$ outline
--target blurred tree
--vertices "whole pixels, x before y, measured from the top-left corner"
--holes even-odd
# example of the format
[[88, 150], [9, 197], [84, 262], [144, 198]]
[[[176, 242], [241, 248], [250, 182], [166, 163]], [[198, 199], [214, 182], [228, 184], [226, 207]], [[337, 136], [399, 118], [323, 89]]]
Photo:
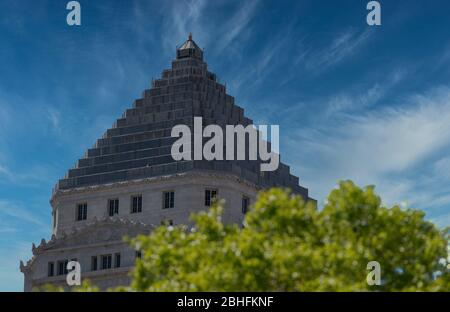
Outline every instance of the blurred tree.
[[60, 286], [56, 286], [51, 284], [46, 284], [40, 287], [37, 287], [33, 289], [33, 291], [44, 292], [64, 292], [69, 289], [70, 289], [71, 292], [98, 292], [100, 289], [96, 286], [92, 285], [91, 281], [87, 279], [84, 279], [81, 284], [81, 285], [68, 288], [68, 286], [64, 287]]
[[[137, 261], [132, 277], [133, 281], [128, 290], [143, 291], [373, 291], [450, 291], [450, 284], [447, 247], [448, 241], [448, 230], [440, 232], [433, 223], [424, 220], [424, 213], [418, 210], [384, 207], [371, 186], [361, 189], [349, 181], [343, 181], [331, 192], [323, 209], [318, 211], [312, 203], [305, 203], [300, 196], [291, 195], [288, 191], [277, 189], [262, 192], [250, 212], [246, 215], [243, 229], [237, 225], [224, 225], [221, 220], [223, 205], [219, 202], [208, 211], [192, 215], [195, 227], [177, 226], [161, 226], [148, 236], [140, 236], [132, 240], [133, 244], [142, 250], [143, 258]], [[378, 261], [381, 267], [381, 285], [369, 286], [365, 279], [369, 272], [366, 267], [369, 261]]]

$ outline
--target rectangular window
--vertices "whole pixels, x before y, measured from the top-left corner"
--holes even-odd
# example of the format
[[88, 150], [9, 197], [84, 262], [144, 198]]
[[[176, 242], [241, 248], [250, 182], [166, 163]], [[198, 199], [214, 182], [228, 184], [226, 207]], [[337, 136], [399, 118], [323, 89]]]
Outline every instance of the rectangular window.
[[120, 261], [121, 263], [121, 257], [120, 253], [116, 253], [115, 256], [115, 268], [119, 268], [121, 264]]
[[163, 192], [163, 209], [175, 208], [174, 207], [174, 191]]
[[58, 268], [57, 275], [63, 275], [64, 273], [64, 262], [62, 261], [58, 261]]
[[211, 205], [217, 197], [217, 190], [213, 189], [206, 189], [205, 192], [205, 206], [211, 206]]
[[48, 265], [48, 275], [49, 277], [54, 276], [54, 262], [49, 262]]
[[101, 268], [102, 270], [106, 269], [110, 269], [112, 266], [112, 255], [110, 254], [108, 255], [102, 255], [101, 258]]
[[87, 218], [87, 203], [77, 204], [77, 213], [76, 220], [79, 221], [86, 220]]
[[250, 202], [250, 201], [249, 197], [245, 196], [243, 196], [242, 199], [242, 213], [245, 214], [247, 213], [249, 208]]
[[91, 259], [91, 271], [96, 271], [98, 268], [98, 257], [96, 256], [92, 256]]
[[109, 216], [111, 216], [111, 217], [119, 213], [119, 199], [111, 199], [107, 202], [109, 202], [108, 206], [109, 210]]
[[64, 263], [59, 261], [57, 264], [58, 268], [57, 269], [57, 275], [63, 275], [64, 273]]
[[53, 221], [53, 228], [57, 227], [56, 226], [56, 209], [52, 211]]
[[142, 257], [142, 252], [140, 251], [136, 251], [135, 254], [135, 258], [137, 259], [141, 259]]
[[57, 262], [58, 269], [57, 271], [57, 275], [63, 275], [68, 273], [67, 267], [68, 261], [69, 260], [61, 260]]
[[138, 196], [132, 196], [131, 201], [131, 213], [138, 213], [142, 212], [142, 196], [140, 195]]

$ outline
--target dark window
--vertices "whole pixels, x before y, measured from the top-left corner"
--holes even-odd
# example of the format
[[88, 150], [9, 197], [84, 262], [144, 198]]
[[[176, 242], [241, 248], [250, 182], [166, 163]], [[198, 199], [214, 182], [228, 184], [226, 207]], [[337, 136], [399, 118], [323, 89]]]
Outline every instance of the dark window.
[[120, 253], [116, 253], [115, 256], [115, 267], [118, 268], [120, 267], [121, 263], [120, 264], [121, 260], [121, 256]]
[[142, 257], [142, 252], [140, 251], [136, 251], [135, 254], [135, 258], [137, 259], [141, 259]]
[[96, 256], [92, 256], [91, 259], [91, 271], [96, 271], [98, 268], [98, 257]]
[[58, 269], [57, 271], [57, 275], [61, 275], [68, 274], [67, 266], [68, 262], [68, 260], [62, 260], [57, 262]]
[[101, 268], [102, 270], [106, 269], [110, 269], [112, 265], [112, 255], [110, 254], [108, 255], [102, 255], [101, 258]]
[[250, 203], [250, 200], [247, 196], [243, 196], [242, 199], [242, 213], [245, 214], [248, 212], [249, 207]]
[[57, 275], [63, 275], [64, 273], [64, 262], [62, 261], [58, 261], [58, 268]]
[[109, 206], [108, 204], [109, 210], [109, 216], [114, 216], [114, 215], [119, 213], [119, 199], [111, 199], [107, 202], [109, 202]]
[[87, 218], [87, 203], [77, 204], [77, 216], [76, 220], [79, 221], [86, 220]]
[[53, 210], [52, 214], [53, 218], [53, 228], [57, 227], [56, 226], [56, 210]]
[[174, 208], [174, 191], [163, 192], [163, 209]]
[[207, 189], [205, 191], [205, 206], [211, 206], [211, 205], [217, 197], [217, 190]]
[[48, 275], [49, 277], [54, 276], [54, 262], [49, 262], [48, 265]]
[[131, 201], [131, 213], [137, 213], [142, 212], [142, 196], [140, 195], [138, 196], [132, 196]]

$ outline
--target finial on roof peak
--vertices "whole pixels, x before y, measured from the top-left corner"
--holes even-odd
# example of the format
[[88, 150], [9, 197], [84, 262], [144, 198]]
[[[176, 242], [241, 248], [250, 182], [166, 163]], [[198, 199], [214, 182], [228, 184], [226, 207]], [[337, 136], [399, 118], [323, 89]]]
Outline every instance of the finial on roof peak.
[[197, 58], [198, 59], [203, 60], [203, 51], [200, 49], [192, 38], [192, 32], [190, 32], [188, 38], [181, 46], [177, 48], [177, 59], [189, 57]]

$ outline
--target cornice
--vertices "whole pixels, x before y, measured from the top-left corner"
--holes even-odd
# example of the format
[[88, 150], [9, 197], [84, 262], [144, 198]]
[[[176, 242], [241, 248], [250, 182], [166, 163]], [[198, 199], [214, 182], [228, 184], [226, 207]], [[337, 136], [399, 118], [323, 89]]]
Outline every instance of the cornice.
[[245, 179], [241, 178], [234, 174], [223, 173], [211, 170], [197, 170], [199, 169], [193, 171], [167, 175], [124, 181], [81, 187], [64, 190], [57, 190], [52, 196], [50, 202], [53, 207], [55, 205], [60, 197], [70, 195], [86, 193], [94, 193], [103, 190], [107, 190], [129, 186], [157, 183], [183, 178], [188, 179], [198, 177], [232, 180], [241, 183], [258, 190], [263, 188], [254, 183], [250, 182]]
[[[78, 228], [72, 227], [70, 231], [63, 231], [60, 235], [56, 236], [53, 234], [48, 242], [44, 239], [42, 239], [39, 245], [32, 244], [32, 258], [25, 264], [21, 259], [20, 264], [20, 271], [22, 272], [28, 271], [38, 256], [52, 248], [53, 248], [65, 240], [81, 235], [81, 234], [95, 230], [102, 225], [115, 225], [113, 226], [121, 225], [129, 227], [138, 228], [140, 232], [145, 233], [150, 231], [155, 228], [155, 225], [147, 224], [131, 220], [120, 218], [109, 218], [98, 219], [94, 217], [91, 222], [87, 223], [83, 226]], [[58, 251], [62, 251], [72, 249], [69, 247], [54, 249]], [[106, 244], [115, 244], [120, 243], [117, 241], [111, 241]], [[77, 246], [77, 248], [81, 248], [84, 246]], [[103, 241], [102, 245], [105, 245]], [[89, 245], [94, 246], [95, 244]]]

